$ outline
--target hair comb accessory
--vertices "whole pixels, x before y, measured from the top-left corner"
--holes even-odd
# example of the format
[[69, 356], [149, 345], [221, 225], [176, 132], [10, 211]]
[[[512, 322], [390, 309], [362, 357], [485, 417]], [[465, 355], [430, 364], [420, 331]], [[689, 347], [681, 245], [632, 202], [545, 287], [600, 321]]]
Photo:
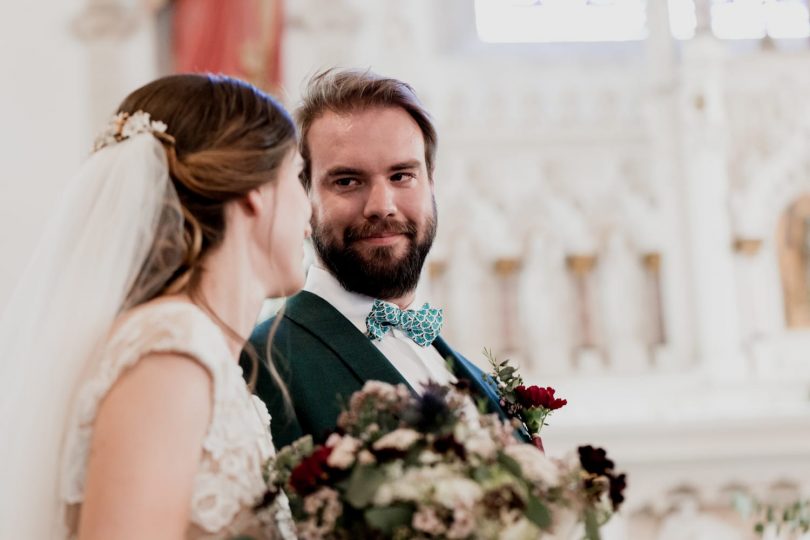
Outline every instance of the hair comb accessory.
[[150, 133], [163, 142], [174, 143], [174, 138], [166, 133], [167, 126], [164, 122], [151, 120], [150, 114], [142, 111], [137, 111], [132, 114], [125, 112], [121, 112], [115, 115], [108, 124], [105, 129], [96, 139], [93, 146], [93, 152], [125, 140], [142, 133]]

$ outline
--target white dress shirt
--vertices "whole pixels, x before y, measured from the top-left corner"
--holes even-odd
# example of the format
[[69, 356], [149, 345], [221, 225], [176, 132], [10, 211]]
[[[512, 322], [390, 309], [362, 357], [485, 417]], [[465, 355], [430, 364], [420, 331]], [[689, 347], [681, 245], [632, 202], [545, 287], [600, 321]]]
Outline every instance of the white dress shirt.
[[[421, 347], [399, 329], [393, 328], [378, 340], [370, 340], [416, 391], [421, 393], [426, 382], [431, 381], [444, 385], [457, 381], [447, 368], [444, 360], [433, 346]], [[375, 299], [367, 296], [345, 290], [334, 276], [316, 263], [310, 267], [304, 289], [320, 297], [329, 303], [363, 333], [367, 334], [366, 319], [371, 311]], [[405, 309], [420, 308], [425, 302], [417, 298]]]

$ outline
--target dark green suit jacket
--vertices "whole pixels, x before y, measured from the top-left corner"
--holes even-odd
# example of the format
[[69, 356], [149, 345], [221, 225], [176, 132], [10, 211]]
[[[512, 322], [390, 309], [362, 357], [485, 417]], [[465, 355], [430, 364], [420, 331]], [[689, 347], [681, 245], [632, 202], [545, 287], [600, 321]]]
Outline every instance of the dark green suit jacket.
[[[275, 318], [260, 324], [254, 331], [250, 340], [261, 359], [255, 392], [267, 405], [272, 417], [271, 429], [275, 445], [280, 448], [305, 434], [311, 434], [318, 443], [335, 427], [342, 404], [368, 380], [378, 380], [393, 384], [408, 384], [402, 376], [370, 340], [330, 304], [318, 296], [305, 291], [287, 299], [272, 342], [272, 361], [288, 387], [292, 400], [291, 407], [285, 405], [280, 392], [265, 366], [268, 336]], [[443, 358], [451, 358], [451, 368], [457, 379], [468, 379], [475, 397], [485, 399], [490, 412], [496, 412], [506, 419], [493, 389], [483, 382], [483, 372], [468, 360], [455, 352], [439, 336], [433, 345]], [[253, 366], [244, 352], [241, 362], [247, 378]]]

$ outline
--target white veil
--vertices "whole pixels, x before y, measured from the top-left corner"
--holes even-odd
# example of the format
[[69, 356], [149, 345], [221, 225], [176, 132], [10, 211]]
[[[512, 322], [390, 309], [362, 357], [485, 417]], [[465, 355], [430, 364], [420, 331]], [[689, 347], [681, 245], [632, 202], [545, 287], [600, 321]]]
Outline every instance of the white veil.
[[92, 154], [69, 184], [58, 208], [50, 220], [31, 262], [0, 317], [0, 515], [0, 538], [58, 538], [63, 522], [59, 499], [60, 465], [64, 435], [73, 408], [72, 401], [82, 378], [86, 375], [114, 319], [124, 307], [154, 295], [179, 266], [182, 255], [182, 216], [176, 193], [169, 178], [166, 154], [162, 143], [149, 132], [134, 133], [121, 142], [113, 143]]

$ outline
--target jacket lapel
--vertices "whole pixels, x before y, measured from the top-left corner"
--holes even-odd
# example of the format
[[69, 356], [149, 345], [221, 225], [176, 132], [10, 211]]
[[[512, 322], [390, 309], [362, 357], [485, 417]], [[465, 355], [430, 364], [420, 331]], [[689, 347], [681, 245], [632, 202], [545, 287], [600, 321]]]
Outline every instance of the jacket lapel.
[[485, 374], [476, 366], [461, 355], [457, 353], [439, 336], [435, 341], [433, 345], [444, 359], [450, 358], [452, 362], [451, 368], [454, 375], [459, 379], [466, 379], [470, 383], [473, 393], [479, 397], [486, 398], [489, 411], [498, 413], [501, 417], [506, 418], [505, 413], [500, 406], [498, 397], [493, 388], [483, 380]]
[[[433, 344], [443, 357], [452, 359], [452, 372], [459, 379], [467, 379], [471, 385], [474, 395], [486, 399], [488, 412], [498, 414], [506, 423], [512, 421], [500, 404], [500, 399], [495, 388], [483, 380], [486, 374], [470, 361], [450, 348], [442, 338], [438, 337]], [[515, 435], [525, 442], [532, 442], [526, 428], [522, 427], [515, 430]]]
[[283, 315], [307, 330], [336, 355], [357, 378], [360, 386], [369, 380], [378, 380], [392, 384], [404, 384], [410, 388], [408, 383], [389, 361], [371, 342], [363, 333], [330, 304], [317, 295], [303, 290], [287, 300]]

